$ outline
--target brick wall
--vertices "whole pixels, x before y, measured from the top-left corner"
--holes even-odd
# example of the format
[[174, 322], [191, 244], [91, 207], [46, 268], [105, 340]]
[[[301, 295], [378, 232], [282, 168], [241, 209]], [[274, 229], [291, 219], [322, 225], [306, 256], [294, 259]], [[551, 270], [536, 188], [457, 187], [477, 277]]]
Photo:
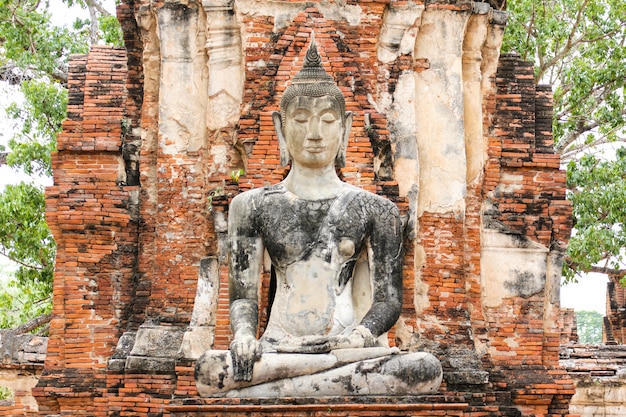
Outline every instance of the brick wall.
[[47, 220], [58, 246], [53, 291], [53, 319], [50, 326], [50, 336], [45, 368], [36, 391], [41, 412], [53, 414], [63, 409], [65, 403], [77, 404], [74, 391], [89, 396], [89, 401], [79, 401], [85, 412], [92, 409], [93, 398], [105, 385], [106, 363], [116, 346], [119, 337], [130, 316], [134, 300], [138, 245], [137, 186], [124, 185], [126, 176], [121, 151], [126, 93], [127, 57], [125, 50], [94, 47], [88, 56], [73, 56], [70, 62], [68, 116], [63, 125], [63, 131], [58, 137], [58, 152], [52, 155], [54, 185], [47, 188]]
[[609, 345], [617, 344], [622, 345], [626, 340], [626, 314], [623, 307], [626, 306], [626, 289], [621, 286], [620, 281], [620, 277], [610, 276], [607, 285], [607, 291], [606, 314], [604, 318], [603, 333], [603, 343]]
[[575, 310], [570, 308], [562, 308], [561, 313], [562, 332], [561, 334], [560, 345], [564, 346], [568, 344], [577, 344], [578, 342], [577, 326], [576, 315]]

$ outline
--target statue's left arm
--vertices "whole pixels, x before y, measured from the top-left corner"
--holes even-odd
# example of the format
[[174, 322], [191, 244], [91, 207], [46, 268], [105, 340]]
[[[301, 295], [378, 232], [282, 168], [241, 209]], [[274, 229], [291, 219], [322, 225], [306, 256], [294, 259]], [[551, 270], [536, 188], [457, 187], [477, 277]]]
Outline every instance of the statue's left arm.
[[376, 338], [390, 329], [396, 322], [400, 314], [402, 302], [402, 264], [403, 260], [402, 241], [402, 227], [398, 208], [390, 201], [378, 197], [372, 204], [371, 223], [369, 240], [371, 249], [370, 272], [373, 282], [373, 304], [362, 320], [361, 325], [368, 330]]

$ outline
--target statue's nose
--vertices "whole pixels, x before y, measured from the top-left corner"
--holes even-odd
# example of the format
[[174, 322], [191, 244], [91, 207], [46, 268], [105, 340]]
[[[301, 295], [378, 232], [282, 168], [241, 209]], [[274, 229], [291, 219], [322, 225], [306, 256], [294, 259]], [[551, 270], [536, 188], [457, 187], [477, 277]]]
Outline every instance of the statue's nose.
[[320, 119], [317, 117], [312, 117], [309, 122], [308, 127], [307, 138], [311, 140], [319, 140], [321, 139], [320, 132]]

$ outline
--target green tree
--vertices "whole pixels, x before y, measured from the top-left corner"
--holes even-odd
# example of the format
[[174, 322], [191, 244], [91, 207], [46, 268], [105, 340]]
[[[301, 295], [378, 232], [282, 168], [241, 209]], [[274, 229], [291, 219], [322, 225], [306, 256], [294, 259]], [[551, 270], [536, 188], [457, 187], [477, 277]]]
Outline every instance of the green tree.
[[596, 345], [602, 343], [603, 323], [603, 316], [599, 313], [595, 311], [576, 311], [577, 332], [579, 339], [579, 343], [586, 344], [594, 344]]
[[[0, 289], [0, 328], [14, 327], [30, 320], [37, 324], [50, 311], [55, 249], [55, 243], [45, 222], [45, 199], [40, 179], [51, 176], [50, 152], [56, 148], [56, 138], [66, 113], [67, 97], [67, 62], [70, 54], [87, 52], [89, 45], [105, 39], [107, 43], [120, 45], [122, 41], [121, 30], [114, 16], [104, 9], [98, 0], [64, 0], [68, 6], [77, 4], [89, 10], [90, 19], [79, 19], [70, 27], [57, 27], [52, 24], [48, 3], [37, 0], [0, 0], [0, 80], [19, 87], [23, 99], [10, 104], [6, 110], [9, 117], [17, 122], [17, 132], [8, 139], [8, 149], [1, 149], [0, 163], [6, 164], [31, 176], [33, 180], [7, 186], [0, 196], [0, 254], [17, 264], [14, 279]], [[33, 330], [29, 325], [20, 329]]]
[[573, 214], [576, 220], [576, 230], [568, 248], [569, 260], [569, 271], [578, 270], [604, 273], [614, 277], [624, 277], [624, 248], [626, 248], [626, 231], [623, 226], [626, 222], [626, 148], [621, 148], [616, 151], [615, 159], [605, 160], [593, 154], [585, 154], [577, 160], [569, 161], [567, 171], [568, 185], [573, 206]]
[[521, 58], [535, 62], [535, 82], [553, 84], [554, 98], [554, 115], [553, 126], [556, 150], [561, 153], [568, 172], [568, 195], [573, 204], [575, 231], [571, 240], [564, 268], [564, 274], [567, 280], [575, 279], [576, 273], [599, 272], [622, 278], [626, 275], [626, 267], [623, 261], [626, 233], [623, 226], [625, 182], [623, 150], [615, 151], [623, 146], [626, 136], [626, 101], [624, 95], [626, 80], [626, 4], [623, 0], [516, 0], [508, 4], [509, 24], [505, 33], [503, 51], [520, 53]]
[[15, 261], [18, 265], [14, 280], [10, 282], [5, 290], [0, 293], [0, 304], [4, 309], [4, 314], [0, 314], [0, 327], [6, 328], [15, 326], [34, 317], [47, 313], [50, 305], [49, 298], [52, 288], [52, 280], [54, 261], [55, 246], [44, 218], [45, 202], [42, 190], [33, 184], [21, 183], [17, 185], [8, 185], [0, 197], [0, 246], [1, 254]]

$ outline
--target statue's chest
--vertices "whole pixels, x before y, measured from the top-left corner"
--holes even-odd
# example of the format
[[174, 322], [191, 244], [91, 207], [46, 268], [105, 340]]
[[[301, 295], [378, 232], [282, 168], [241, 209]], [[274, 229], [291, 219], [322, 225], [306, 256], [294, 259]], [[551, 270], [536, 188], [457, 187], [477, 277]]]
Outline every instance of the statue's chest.
[[307, 257], [309, 253], [322, 250], [329, 245], [338, 245], [343, 241], [350, 241], [354, 245], [355, 251], [361, 248], [366, 235], [366, 222], [345, 208], [331, 208], [335, 200], [308, 201], [304, 200], [290, 201], [286, 199], [273, 201], [263, 213], [261, 223], [263, 240], [266, 248], [272, 259], [280, 263], [287, 264]]

